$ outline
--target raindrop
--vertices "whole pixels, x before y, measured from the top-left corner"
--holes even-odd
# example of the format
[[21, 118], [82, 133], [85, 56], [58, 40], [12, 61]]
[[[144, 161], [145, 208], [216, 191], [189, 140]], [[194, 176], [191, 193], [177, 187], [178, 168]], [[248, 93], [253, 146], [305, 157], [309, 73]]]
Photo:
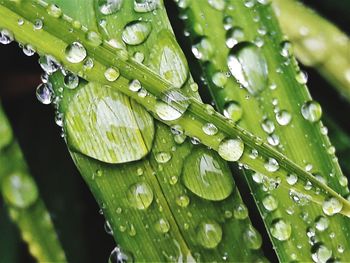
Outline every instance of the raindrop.
[[192, 52], [196, 58], [202, 61], [209, 61], [212, 56], [214, 52], [214, 49], [212, 45], [208, 39], [204, 37], [200, 39], [192, 46]]
[[100, 0], [98, 1], [99, 7], [100, 12], [104, 15], [110, 15], [120, 10], [121, 7], [123, 3], [123, 0]]
[[57, 18], [61, 17], [62, 13], [62, 10], [55, 4], [50, 4], [49, 6], [48, 4], [47, 10], [48, 14], [53, 17]]
[[131, 206], [140, 210], [144, 210], [148, 208], [151, 204], [153, 200], [154, 197], [153, 192], [150, 186], [145, 182], [140, 182], [142, 183], [137, 183], [133, 185], [129, 188], [127, 192], [127, 196], [129, 203]]
[[299, 71], [296, 75], [296, 79], [298, 83], [303, 85], [307, 83], [308, 78], [305, 72], [301, 71]]
[[260, 248], [262, 244], [262, 240], [261, 236], [257, 231], [252, 225], [248, 225], [247, 229], [244, 231], [243, 236], [243, 240], [246, 245], [250, 248], [256, 250]]
[[225, 104], [223, 112], [224, 116], [234, 121], [234, 122], [238, 122], [242, 117], [243, 113], [243, 110], [239, 103], [235, 101], [230, 101]]
[[311, 250], [312, 256], [313, 261], [317, 263], [326, 263], [332, 256], [332, 250], [328, 249], [325, 245], [321, 243], [318, 243], [314, 245]]
[[55, 58], [49, 55], [45, 55], [41, 57], [40, 56], [39, 63], [40, 65], [43, 70], [49, 75], [50, 75], [55, 72], [60, 68], [60, 65]]
[[40, 19], [36, 19], [34, 22], [34, 26], [33, 26], [35, 30], [39, 30], [43, 28], [43, 21]]
[[201, 148], [197, 148], [192, 151], [190, 156], [186, 158], [182, 176], [184, 184], [189, 190], [198, 196], [208, 200], [224, 200], [233, 192], [234, 182], [231, 176], [229, 176], [229, 169], [226, 163], [215, 153], [209, 154]]
[[276, 146], [279, 145], [280, 141], [279, 136], [275, 134], [271, 134], [273, 135], [269, 135], [267, 138], [267, 142], [272, 146]]
[[224, 10], [225, 6], [225, 1], [223, 0], [208, 0], [209, 5], [211, 6], [215, 9], [219, 11], [220, 11]]
[[319, 103], [315, 101], [309, 101], [305, 103], [304, 103], [301, 109], [302, 116], [307, 120], [311, 122], [316, 122], [320, 120], [322, 115], [322, 109]]
[[213, 220], [207, 220], [200, 223], [197, 230], [197, 239], [198, 243], [202, 245], [205, 248], [212, 249], [216, 248], [222, 239], [222, 229], [220, 225], [216, 222]]
[[321, 231], [325, 231], [328, 227], [329, 225], [329, 221], [328, 218], [323, 216], [320, 216], [316, 218], [315, 222], [315, 226], [317, 230], [323, 232]]
[[238, 27], [234, 27], [230, 29], [229, 29], [226, 34], [226, 45], [228, 48], [232, 48], [237, 44], [240, 42], [242, 42], [245, 38], [244, 32], [242, 28]]
[[25, 44], [27, 45], [24, 45], [22, 49], [24, 54], [27, 56], [33, 56], [35, 54], [35, 50], [33, 46], [29, 44]]
[[155, 10], [159, 5], [159, 0], [134, 0], [134, 9], [136, 12], [143, 13], [149, 12]]
[[267, 86], [268, 76], [268, 70], [267, 63], [265, 58], [257, 46], [249, 42], [241, 42], [234, 47], [231, 52], [227, 59], [228, 67], [231, 73], [241, 85], [247, 89], [250, 94], [255, 95], [259, 93]]
[[287, 58], [291, 56], [292, 54], [292, 44], [288, 41], [283, 41], [281, 44], [281, 50], [280, 54], [284, 57]]
[[342, 210], [343, 204], [337, 199], [338, 198], [332, 197], [327, 199], [323, 202], [322, 207], [323, 211], [326, 215], [331, 216], [338, 213]]
[[244, 145], [243, 141], [239, 138], [235, 138], [237, 139], [225, 139], [221, 141], [218, 147], [218, 153], [221, 157], [227, 161], [238, 161], [241, 157], [243, 154], [244, 149]]
[[190, 202], [190, 200], [188, 196], [186, 195], [181, 195], [177, 197], [176, 200], [177, 205], [179, 205], [179, 206], [184, 208], [188, 206]]
[[176, 89], [171, 89], [166, 91], [161, 95], [162, 101], [157, 101], [156, 105], [155, 106], [155, 110], [158, 116], [163, 120], [168, 121], [172, 121], [177, 119], [181, 117], [187, 109], [189, 105], [189, 100], [180, 90]]
[[276, 119], [279, 124], [283, 126], [285, 126], [289, 124], [291, 122], [292, 116], [289, 112], [285, 110], [281, 110], [276, 113]]
[[248, 210], [246, 206], [243, 203], [236, 205], [234, 208], [233, 212], [234, 218], [241, 220], [243, 220], [247, 218], [248, 216]]
[[284, 241], [289, 239], [291, 235], [292, 229], [291, 224], [288, 222], [282, 219], [276, 219], [278, 220], [274, 220], [270, 229], [271, 235], [275, 238], [281, 241]]
[[214, 124], [210, 123], [207, 123], [203, 125], [202, 129], [205, 134], [210, 136], [214, 135], [218, 133], [218, 129]]
[[159, 152], [155, 154], [155, 160], [159, 163], [167, 163], [172, 157], [171, 153], [167, 152]]
[[294, 174], [288, 174], [286, 180], [289, 185], [295, 185], [297, 183], [298, 179], [298, 177]]
[[125, 43], [129, 45], [138, 45], [142, 43], [146, 40], [149, 35], [151, 31], [151, 26], [148, 22], [138, 21], [134, 21], [132, 22], [127, 24], [123, 30], [122, 34], [122, 38]]
[[279, 168], [279, 164], [276, 159], [272, 158], [269, 158], [267, 162], [264, 165], [265, 169], [270, 172], [274, 172], [278, 170]]
[[265, 209], [269, 211], [273, 211], [277, 209], [278, 205], [278, 201], [276, 200], [274, 196], [270, 195], [266, 195], [268, 196], [265, 196], [262, 202], [263, 205]]
[[129, 90], [136, 92], [138, 92], [142, 87], [142, 86], [139, 80], [135, 79], [135, 80], [130, 81], [129, 86]]
[[13, 173], [3, 179], [2, 186], [1, 185], [3, 194], [6, 199], [10, 204], [20, 208], [26, 208], [33, 204], [37, 200], [38, 196], [38, 191], [37, 187], [35, 183], [31, 177], [25, 174], [21, 173]]
[[53, 86], [49, 83], [43, 83], [39, 85], [36, 90], [36, 96], [39, 101], [43, 104], [51, 104], [53, 100], [54, 94], [52, 87]]
[[120, 74], [119, 69], [115, 68], [107, 68], [105, 72], [104, 73], [105, 78], [110, 82], [113, 82], [119, 78]]
[[216, 86], [221, 88], [225, 86], [227, 82], [228, 78], [227, 78], [226, 74], [225, 74], [221, 72], [217, 72], [215, 73], [214, 73], [212, 77], [212, 81]]
[[273, 122], [270, 120], [266, 118], [262, 121], [261, 125], [262, 129], [268, 134], [272, 134], [275, 130], [275, 126], [274, 122]]
[[132, 254], [123, 250], [119, 247], [117, 245], [112, 251], [109, 258], [109, 263], [130, 263], [134, 262]]
[[155, 227], [156, 230], [161, 233], [166, 233], [170, 230], [170, 226], [169, 222], [165, 219], [162, 218], [156, 222]]
[[79, 84], [79, 77], [76, 75], [70, 72], [69, 72], [65, 75], [64, 79], [64, 83], [65, 87], [67, 87], [69, 89], [75, 89]]
[[86, 58], [87, 54], [86, 50], [82, 44], [78, 42], [73, 42], [73, 43], [67, 46], [65, 51], [65, 55], [67, 60], [72, 63], [79, 63], [83, 61]]

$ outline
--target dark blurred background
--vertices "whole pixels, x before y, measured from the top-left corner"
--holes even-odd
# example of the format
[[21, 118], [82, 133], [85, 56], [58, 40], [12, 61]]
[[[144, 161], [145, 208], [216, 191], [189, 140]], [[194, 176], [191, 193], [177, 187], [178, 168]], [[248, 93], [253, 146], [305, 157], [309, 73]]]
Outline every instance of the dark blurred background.
[[[99, 209], [88, 189], [76, 169], [70, 157], [65, 144], [60, 135], [60, 129], [54, 122], [54, 116], [52, 107], [40, 104], [35, 98], [35, 88], [40, 82], [41, 69], [37, 62], [38, 56], [26, 57], [15, 42], [9, 45], [0, 47], [0, 96], [7, 114], [12, 124], [14, 131], [26, 158], [31, 171], [37, 182], [42, 196], [52, 216], [68, 258], [72, 262], [82, 262], [87, 263], [106, 262], [110, 252], [114, 246], [113, 238], [106, 234], [103, 227], [104, 219], [99, 213]], [[331, 117], [350, 135], [350, 124], [346, 113], [350, 113], [350, 105], [312, 69], [306, 68], [309, 78], [308, 85], [314, 98], [320, 102], [324, 111]], [[307, 4], [338, 25], [345, 32], [350, 33], [350, 1], [318, 0], [304, 0]], [[5, 257], [0, 257], [0, 263], [23, 262], [29, 263], [34, 261], [28, 253], [26, 246], [20, 239], [17, 229], [8, 219], [4, 211], [2, 200], [0, 198], [0, 208], [1, 236], [11, 236], [7, 243], [14, 251], [7, 260], [11, 258], [11, 262], [4, 261]], [[183, 36], [183, 24], [177, 17], [177, 11], [172, 1], [165, 1], [177, 36], [186, 53], [188, 58], [192, 58], [188, 42]], [[0, 256], [7, 252], [6, 247], [0, 248]], [[248, 192], [243, 194], [248, 201], [252, 202]], [[257, 222], [257, 228], [262, 229], [262, 222]], [[198, 81], [199, 72], [192, 72]], [[275, 255], [267, 255], [273, 260]]]

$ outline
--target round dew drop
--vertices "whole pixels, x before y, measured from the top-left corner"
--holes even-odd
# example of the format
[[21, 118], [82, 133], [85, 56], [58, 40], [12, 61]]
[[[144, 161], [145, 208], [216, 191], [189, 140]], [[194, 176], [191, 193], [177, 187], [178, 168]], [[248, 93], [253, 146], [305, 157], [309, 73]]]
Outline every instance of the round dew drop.
[[165, 219], [161, 218], [161, 219], [157, 221], [155, 225], [155, 229], [160, 233], [165, 233], [169, 232], [170, 228], [170, 226], [169, 222]]
[[134, 0], [134, 11], [141, 13], [151, 12], [152, 11], [158, 8], [159, 4], [159, 0]]
[[108, 68], [104, 73], [104, 75], [107, 81], [112, 82], [113, 82], [119, 78], [120, 74], [119, 69], [113, 68]]
[[329, 224], [329, 219], [327, 217], [323, 216], [319, 216], [315, 221], [315, 226], [317, 230], [323, 232], [321, 231], [325, 231], [328, 228]]
[[331, 216], [340, 212], [341, 212], [343, 205], [337, 198], [333, 197], [327, 199], [323, 202], [322, 207], [323, 211], [326, 215]]
[[243, 220], [247, 218], [248, 216], [248, 210], [246, 206], [243, 203], [236, 205], [234, 208], [233, 212], [234, 218], [241, 220]]
[[276, 159], [272, 158], [269, 158], [267, 162], [264, 165], [265, 169], [269, 172], [274, 172], [278, 170], [279, 169], [279, 165]]
[[279, 125], [280, 124], [281, 126], [285, 126], [287, 125], [291, 122], [292, 116], [289, 112], [285, 110], [282, 110], [276, 113], [276, 119]]
[[181, 195], [177, 197], [176, 200], [177, 205], [184, 208], [188, 206], [190, 202], [190, 200], [188, 196], [186, 195]]
[[301, 110], [302, 115], [304, 118], [305, 119], [311, 122], [316, 122], [320, 120], [322, 116], [322, 109], [319, 103], [315, 101], [309, 101], [305, 103], [302, 105]]
[[54, 94], [52, 87], [50, 83], [43, 83], [39, 85], [36, 90], [36, 96], [39, 101], [43, 104], [48, 105], [46, 104], [51, 104], [53, 100]]
[[280, 241], [284, 241], [289, 239], [291, 235], [292, 230], [291, 225], [290, 223], [285, 221], [282, 219], [276, 219], [272, 224], [271, 229], [270, 227], [271, 234], [272, 236]]
[[123, 3], [123, 0], [99, 0], [99, 11], [104, 15], [110, 15], [115, 13], [120, 10]]
[[109, 257], [109, 262], [107, 263], [132, 263], [134, 262], [132, 254], [123, 250], [120, 247], [116, 246], [112, 251]]
[[238, 122], [242, 117], [243, 114], [243, 110], [239, 103], [234, 101], [231, 101], [225, 104], [223, 112], [224, 116], [234, 121], [234, 122]]
[[3, 44], [9, 44], [14, 40], [14, 36], [13, 36], [12, 32], [6, 29], [2, 29], [0, 32], [0, 43]]
[[276, 200], [274, 196], [270, 195], [266, 195], [268, 196], [265, 196], [262, 202], [263, 205], [265, 209], [269, 211], [273, 211], [277, 209], [278, 205], [278, 201]]
[[78, 42], [73, 42], [73, 43], [67, 46], [65, 51], [65, 55], [67, 60], [72, 63], [79, 63], [83, 61], [86, 58], [87, 54], [85, 47], [80, 43]]
[[138, 45], [144, 42], [148, 37], [151, 32], [151, 26], [148, 22], [138, 21], [134, 21], [126, 25], [122, 33], [122, 39], [126, 44], [131, 45]]
[[256, 250], [260, 248], [262, 244], [262, 239], [260, 235], [257, 231], [252, 225], [248, 225], [248, 226], [244, 233], [243, 234], [243, 239], [249, 248]]
[[159, 152], [155, 154], [155, 158], [158, 163], [167, 163], [172, 157], [171, 153], [165, 152]]
[[313, 261], [317, 263], [326, 263], [332, 256], [332, 251], [323, 244], [321, 243], [316, 243], [312, 248], [311, 252]]
[[140, 210], [144, 210], [148, 208], [151, 204], [153, 200], [154, 197], [153, 192], [150, 186], [145, 182], [140, 182], [142, 183], [137, 183], [133, 185], [129, 188], [127, 192], [127, 196], [129, 203], [131, 206]]
[[136, 80], [132, 80], [129, 84], [129, 90], [136, 92], [138, 92], [142, 87], [142, 86], [139, 80], [135, 79]]
[[79, 77], [76, 75], [70, 72], [68, 72], [64, 78], [64, 83], [65, 87], [67, 87], [69, 89], [75, 89], [79, 84]]
[[47, 11], [49, 15], [53, 17], [58, 18], [62, 16], [62, 9], [61, 11], [60, 7], [55, 4], [51, 4], [47, 7]]
[[224, 159], [228, 161], [238, 161], [241, 157], [243, 154], [244, 149], [244, 145], [243, 141], [239, 138], [235, 138], [237, 139], [225, 139], [219, 144], [218, 149], [218, 154]]
[[214, 135], [218, 133], [218, 129], [214, 124], [210, 123], [207, 123], [203, 125], [202, 129], [205, 134], [210, 136]]
[[197, 240], [199, 244], [208, 249], [212, 249], [216, 248], [219, 243], [221, 242], [222, 238], [222, 229], [220, 225], [216, 222], [213, 220], [207, 220], [200, 223], [197, 230]]
[[45, 55], [41, 57], [40, 56], [39, 63], [41, 67], [45, 72], [46, 74], [50, 75], [57, 71], [60, 67], [60, 65], [57, 60], [53, 57], [49, 55]]
[[219, 11], [223, 11], [225, 7], [225, 1], [223, 0], [208, 0], [209, 5], [213, 7], [215, 9]]

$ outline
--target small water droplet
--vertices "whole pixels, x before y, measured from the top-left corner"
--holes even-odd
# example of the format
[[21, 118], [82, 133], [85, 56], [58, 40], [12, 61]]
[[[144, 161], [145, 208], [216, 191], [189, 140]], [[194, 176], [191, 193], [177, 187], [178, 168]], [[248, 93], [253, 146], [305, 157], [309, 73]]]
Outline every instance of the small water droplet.
[[320, 120], [322, 116], [322, 109], [319, 103], [315, 101], [309, 101], [305, 103], [304, 103], [301, 109], [302, 116], [307, 120], [311, 122], [316, 122]]
[[273, 211], [277, 209], [278, 205], [278, 201], [276, 200], [274, 196], [270, 195], [266, 195], [268, 196], [265, 196], [262, 202], [263, 205], [265, 209], [269, 211]]
[[284, 126], [288, 125], [291, 121], [292, 120], [292, 116], [289, 112], [285, 110], [281, 110], [276, 113], [276, 119], [279, 124], [283, 126]]
[[78, 87], [79, 83], [79, 77], [76, 75], [70, 72], [69, 72], [65, 75], [64, 79], [64, 83], [65, 87], [67, 87], [69, 89], [76, 89], [74, 88]]
[[200, 245], [201, 245], [205, 248], [212, 249], [216, 248], [219, 243], [221, 242], [222, 238], [222, 229], [220, 225], [216, 222], [213, 220], [207, 220], [200, 223], [197, 230], [197, 240]]
[[283, 41], [281, 44], [281, 50], [280, 54], [284, 57], [287, 58], [291, 56], [293, 52], [292, 51], [292, 44], [288, 41]]
[[276, 159], [272, 158], [269, 158], [267, 162], [264, 165], [265, 169], [270, 172], [274, 172], [278, 170], [279, 168], [279, 164]]
[[127, 197], [130, 205], [135, 208], [142, 210], [146, 209], [150, 206], [152, 202], [154, 197], [153, 192], [150, 186], [145, 182], [140, 182], [142, 183], [137, 183], [133, 185], [128, 189], [127, 193]]
[[161, 233], [166, 233], [170, 230], [170, 226], [169, 222], [165, 219], [162, 218], [156, 222], [155, 227], [156, 230]]
[[136, 12], [143, 13], [154, 11], [159, 5], [159, 0], [134, 0], [134, 9]]
[[326, 215], [331, 216], [338, 213], [342, 210], [343, 204], [337, 199], [338, 198], [332, 197], [327, 199], [323, 202], [322, 207], [323, 211]]
[[61, 11], [60, 7], [55, 4], [50, 4], [49, 6], [48, 4], [47, 10], [48, 14], [53, 17], [57, 18], [61, 17], [62, 13], [62, 9]]
[[226, 74], [225, 74], [221, 72], [217, 72], [215, 73], [214, 73], [212, 77], [212, 81], [216, 86], [221, 88], [225, 86], [227, 82], [228, 78], [227, 78]]
[[218, 154], [224, 159], [228, 161], [238, 161], [241, 157], [243, 154], [244, 149], [244, 145], [243, 141], [239, 138], [235, 138], [237, 139], [225, 139], [221, 141], [218, 147]]
[[104, 15], [110, 15], [119, 11], [123, 3], [123, 0], [100, 0], [98, 1], [99, 7], [99, 11]]
[[262, 240], [261, 236], [257, 231], [252, 225], [248, 225], [247, 229], [244, 231], [243, 236], [244, 243], [250, 248], [256, 250], [260, 248], [262, 244]]
[[311, 250], [312, 256], [313, 261], [317, 263], [326, 263], [332, 256], [332, 251], [323, 244], [322, 243], [318, 243], [314, 245]]
[[104, 75], [106, 79], [107, 80], [111, 82], [113, 82], [119, 78], [120, 74], [119, 69], [115, 68], [107, 68], [105, 72], [104, 71]]
[[27, 56], [33, 56], [35, 54], [35, 50], [33, 46], [29, 44], [25, 44], [27, 45], [24, 45], [22, 49], [24, 54]]
[[86, 35], [86, 38], [91, 45], [96, 47], [102, 44], [102, 38], [100, 34], [94, 31], [88, 31]]
[[41, 19], [37, 19], [34, 21], [34, 25], [33, 26], [35, 30], [39, 30], [43, 28], [43, 21]]
[[73, 42], [73, 43], [67, 46], [65, 51], [65, 55], [67, 60], [72, 63], [79, 63], [83, 61], [86, 58], [87, 54], [85, 47], [80, 43], [78, 42]]
[[119, 247], [117, 245], [112, 251], [109, 258], [109, 263], [130, 263], [134, 262], [132, 254], [123, 250]]
[[189, 100], [180, 90], [176, 89], [170, 89], [161, 95], [162, 101], [157, 101], [156, 105], [155, 106], [155, 110], [157, 114], [162, 120], [169, 121], [175, 120], [180, 118], [184, 113], [187, 109], [189, 105]]
[[315, 226], [317, 230], [323, 232], [321, 231], [325, 231], [328, 227], [329, 225], [329, 221], [328, 218], [323, 216], [320, 216], [316, 218], [315, 222]]
[[129, 86], [129, 90], [136, 92], [138, 92], [142, 87], [142, 86], [139, 80], [135, 79], [135, 80], [130, 81]]
[[241, 85], [247, 89], [249, 93], [255, 96], [263, 90], [267, 85], [268, 77], [268, 69], [266, 59], [255, 44], [248, 42], [241, 42], [234, 47], [228, 57], [227, 61], [228, 67], [231, 73]]
[[49, 55], [43, 55], [45, 56], [41, 56], [39, 60], [39, 63], [42, 69], [49, 75], [50, 75], [57, 71], [60, 67], [60, 65], [57, 60], [53, 57]]
[[274, 122], [273, 122], [270, 120], [266, 118], [262, 121], [261, 125], [262, 129], [268, 134], [272, 134], [275, 130], [275, 126]]
[[214, 52], [213, 46], [207, 38], [204, 37], [200, 39], [192, 46], [192, 52], [194, 56], [198, 59], [202, 61], [209, 61], [212, 56]]
[[294, 174], [288, 174], [286, 179], [288, 184], [291, 185], [293, 185], [297, 183], [298, 179], [298, 177]]
[[218, 129], [214, 124], [210, 123], [207, 123], [203, 125], [202, 129], [204, 133], [210, 136], [214, 135], [218, 133]]
[[127, 24], [123, 30], [122, 34], [122, 38], [125, 43], [129, 45], [138, 45], [142, 43], [146, 40], [149, 35], [151, 31], [151, 26], [148, 22], [138, 21], [134, 21], [132, 22]]
[[42, 103], [47, 105], [48, 104], [52, 103], [54, 95], [54, 93], [52, 87], [50, 83], [43, 83], [39, 85], [36, 90], [36, 96], [38, 100]]
[[215, 9], [219, 11], [220, 11], [224, 10], [225, 6], [225, 1], [223, 0], [208, 0], [209, 5], [211, 6]]
[[291, 235], [292, 231], [291, 224], [288, 222], [282, 219], [276, 219], [278, 220], [274, 220], [271, 226], [270, 230], [273, 237], [281, 241], [284, 241], [289, 239]]
[[176, 200], [177, 205], [179, 205], [179, 206], [184, 208], [188, 206], [190, 202], [190, 200], [188, 196], [186, 195], [181, 195], [177, 197]]
[[159, 152], [155, 154], [155, 158], [158, 163], [166, 163], [170, 160], [172, 156], [171, 153], [167, 152]]
[[248, 210], [246, 206], [242, 203], [237, 205], [234, 208], [233, 212], [234, 218], [238, 219], [239, 220], [243, 220], [247, 218], [248, 216]]
[[230, 101], [225, 104], [223, 112], [224, 116], [234, 121], [234, 122], [238, 122], [242, 117], [243, 113], [243, 110], [239, 103], [234, 101]]
[[305, 72], [301, 71], [299, 71], [296, 75], [296, 79], [298, 83], [303, 85], [307, 83], [308, 78]]
[[233, 27], [227, 31], [226, 36], [226, 45], [228, 48], [232, 48], [237, 44], [240, 42], [242, 42], [245, 38], [244, 32], [242, 28], [238, 27]]

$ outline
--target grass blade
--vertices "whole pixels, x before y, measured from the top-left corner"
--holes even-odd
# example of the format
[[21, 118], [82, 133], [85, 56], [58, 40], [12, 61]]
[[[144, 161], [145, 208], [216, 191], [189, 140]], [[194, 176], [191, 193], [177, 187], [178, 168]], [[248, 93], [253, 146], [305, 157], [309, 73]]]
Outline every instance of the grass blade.
[[[350, 100], [350, 41], [347, 35], [330, 22], [323, 18], [314, 11], [308, 8], [298, 1], [292, 0], [273, 0], [273, 5], [277, 13], [280, 24], [283, 30], [288, 36], [293, 43], [296, 57], [304, 64], [308, 66], [313, 67], [326, 79], [348, 100]], [[298, 14], [298, 19], [295, 21], [295, 14]]]
[[[218, 6], [208, 3], [193, 1], [184, 6], [177, 2], [183, 10], [182, 16], [185, 20], [192, 43], [192, 52], [200, 60], [208, 86], [219, 109], [242, 126], [256, 134], [297, 163], [307, 169], [327, 183], [344, 195], [348, 194], [347, 184], [337, 162], [328, 139], [324, 134], [324, 127], [318, 119], [306, 120], [301, 113], [302, 104], [311, 100], [305, 85], [305, 81], [293, 57], [288, 51], [289, 44], [283, 37], [269, 5], [252, 2], [234, 1], [227, 1], [227, 6]], [[332, 257], [345, 259], [349, 257], [348, 240], [349, 220], [341, 216], [325, 217], [319, 207], [307, 205], [308, 201], [303, 195], [308, 193], [308, 183], [304, 185], [306, 191], [300, 191], [301, 197], [292, 190], [287, 192], [283, 187], [292, 187], [297, 177], [291, 176], [278, 187], [279, 179], [270, 180], [261, 174], [246, 172], [246, 177], [270, 235], [280, 261], [317, 261], [322, 259], [319, 253], [322, 249], [326, 260]], [[230, 66], [230, 62], [235, 61], [229, 56], [234, 56], [241, 61], [243, 72], [247, 77], [246, 81], [236, 71], [238, 66]], [[256, 72], [261, 73], [261, 59], [265, 59], [268, 70], [268, 77], [257, 76]], [[320, 219], [327, 223], [326, 231], [320, 227]], [[231, 71], [235, 78], [228, 78], [226, 74]], [[336, 241], [329, 240], [332, 232], [336, 237]], [[207, 55], [199, 57], [198, 50]], [[254, 59], [254, 68], [249, 67]]]
[[13, 138], [12, 132], [7, 119], [0, 104], [0, 136], [1, 140], [0, 149], [0, 178], [1, 192], [6, 202], [6, 207], [12, 220], [15, 222], [19, 229], [23, 239], [28, 245], [30, 253], [40, 262], [66, 262], [65, 254], [60, 244], [49, 214], [43, 202], [39, 196], [37, 187], [32, 177], [30, 176], [20, 149], [18, 145]]
[[[233, 261], [251, 261], [263, 259], [260, 249], [262, 239], [251, 224], [245, 207], [235, 186], [227, 166], [216, 153], [201, 146], [194, 146], [180, 134], [174, 136], [166, 126], [149, 118], [145, 110], [128, 98], [100, 84], [80, 80], [80, 85], [72, 90], [66, 88], [60, 91], [60, 87], [65, 87], [63, 75], [55, 74], [51, 80], [57, 95], [63, 99], [59, 102], [59, 111], [65, 118], [66, 128], [76, 132], [79, 136], [66, 132], [68, 145], [74, 160], [100, 205], [112, 230], [116, 241], [127, 256], [131, 254], [135, 261], [186, 261], [199, 260], [212, 261], [225, 259]], [[183, 83], [183, 89], [198, 98], [198, 94], [191, 92], [192, 78], [183, 75], [186, 64], [181, 59], [182, 54], [174, 39], [165, 11], [161, 6], [155, 10], [158, 20], [150, 20], [154, 13], [137, 14], [133, 12], [133, 5], [125, 3], [121, 11], [114, 16], [99, 17], [100, 12], [86, 1], [82, 3], [76, 2], [60, 2], [63, 11], [76, 19], [82, 14], [90, 14], [82, 22], [107, 39], [117, 39], [118, 29], [129, 23], [140, 19], [148, 21], [154, 30], [148, 37], [146, 45], [128, 48], [129, 54], [142, 53], [146, 64], [155, 71], [164, 72], [168, 70], [174, 75], [168, 73], [173, 83]], [[113, 148], [124, 152], [107, 152], [104, 135], [101, 131], [111, 134], [109, 143]], [[96, 16], [97, 21], [104, 19], [106, 27], [99, 28], [94, 25]], [[209, 172], [200, 173], [197, 161], [208, 162], [201, 165]], [[94, 131], [93, 136], [80, 132], [85, 129]], [[190, 186], [186, 188], [181, 182], [182, 176]], [[242, 246], [239, 241], [243, 235], [247, 245]], [[94, 143], [82, 149], [80, 145], [88, 144], [90, 139]], [[202, 231], [204, 226], [213, 228], [207, 232]], [[190, 176], [184, 177], [186, 170], [190, 170]], [[132, 82], [135, 89], [139, 88], [137, 82]], [[109, 128], [110, 123], [114, 124], [114, 131]], [[178, 65], [180, 69], [171, 67], [172, 64]], [[145, 192], [138, 195], [135, 190]], [[217, 168], [211, 173], [212, 165]], [[204, 191], [195, 184], [205, 187]], [[153, 140], [152, 147], [147, 146]], [[98, 124], [98, 131], [93, 130]], [[205, 179], [209, 186], [204, 185]], [[74, 13], [79, 8], [79, 14]], [[159, 35], [163, 36], [159, 42]], [[140, 131], [142, 139], [138, 137]], [[99, 107], [104, 108], [102, 113]], [[94, 125], [89, 126], [92, 120]]]

